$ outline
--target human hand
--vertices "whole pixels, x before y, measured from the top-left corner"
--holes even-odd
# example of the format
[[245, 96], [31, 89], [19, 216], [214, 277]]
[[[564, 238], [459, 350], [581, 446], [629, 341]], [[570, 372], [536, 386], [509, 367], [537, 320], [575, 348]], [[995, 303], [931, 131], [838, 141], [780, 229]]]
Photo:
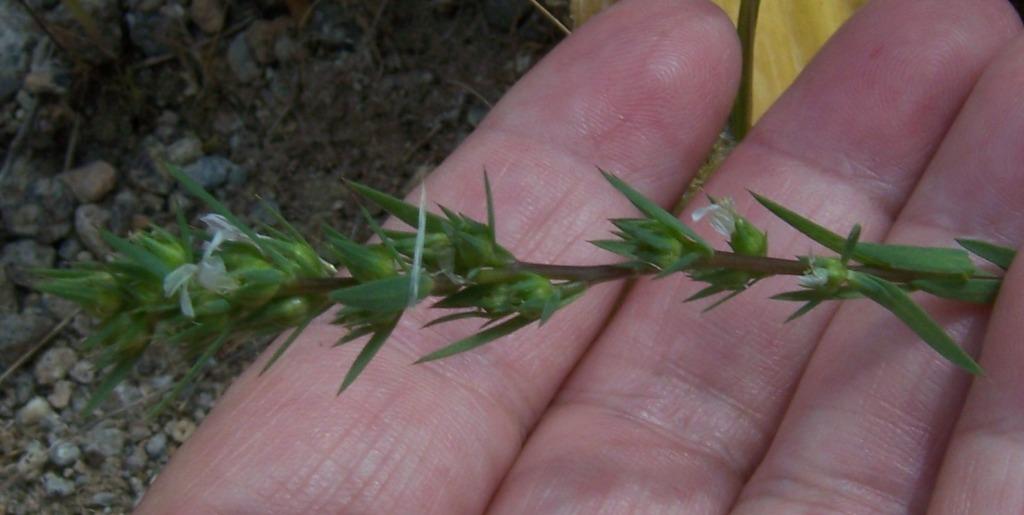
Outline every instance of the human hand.
[[[310, 328], [266, 375], [256, 376], [272, 349], [232, 386], [190, 441], [179, 450], [144, 499], [139, 512], [322, 513], [513, 513], [892, 512], [1020, 513], [1024, 508], [1024, 380], [1017, 371], [1024, 359], [1018, 336], [1024, 329], [1024, 265], [1011, 268], [990, 321], [987, 310], [929, 298], [923, 304], [976, 356], [984, 338], [983, 377], [972, 379], [933, 352], [889, 313], [866, 301], [831, 303], [790, 324], [781, 324], [793, 306], [765, 301], [783, 285], [767, 281], [708, 314], [679, 302], [701, 287], [681, 277], [640, 282], [627, 293], [621, 283], [598, 286], [546, 324], [447, 360], [411, 367], [416, 358], [470, 332], [470, 326], [454, 324], [422, 329], [426, 310], [412, 311], [357, 382], [338, 398], [333, 393], [359, 348], [330, 349], [342, 329], [325, 323]], [[744, 190], [758, 191], [841, 232], [857, 221], [864, 225], [863, 240], [948, 245], [954, 236], [971, 236], [1015, 246], [1024, 238], [1024, 154], [1020, 142], [1024, 127], [1024, 42], [1017, 17], [1004, 0], [933, 2], [877, 1], [858, 13], [751, 132], [705, 189], [714, 195], [734, 197], [739, 211], [768, 231], [772, 255], [806, 254], [806, 241], [754, 204]], [[581, 264], [609, 263], [616, 258], [585, 243], [608, 233], [607, 219], [634, 211], [594, 170], [594, 165], [614, 171], [665, 206], [678, 197], [726, 119], [739, 74], [739, 51], [731, 24], [716, 8], [702, 1], [633, 0], [616, 5], [561, 44], [507, 95], [472, 136], [427, 181], [431, 199], [482, 218], [481, 166], [492, 174], [501, 243], [529, 261]]]

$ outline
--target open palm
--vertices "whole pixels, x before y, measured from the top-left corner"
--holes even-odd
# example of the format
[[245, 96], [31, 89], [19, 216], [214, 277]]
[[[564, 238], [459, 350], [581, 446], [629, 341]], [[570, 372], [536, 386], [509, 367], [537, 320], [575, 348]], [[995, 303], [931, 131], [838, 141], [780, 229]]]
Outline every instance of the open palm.
[[[343, 329], [323, 323], [310, 328], [269, 373], [257, 378], [267, 353], [230, 390], [149, 491], [139, 512], [188, 513], [709, 513], [884, 512], [1019, 513], [1024, 509], [1024, 353], [1024, 266], [1012, 267], [993, 311], [928, 298], [924, 306], [980, 360], [988, 375], [974, 379], [943, 360], [887, 312], [867, 301], [831, 303], [790, 324], [781, 324], [793, 306], [765, 300], [788, 284], [768, 280], [708, 314], [680, 302], [701, 287], [681, 277], [599, 285], [540, 329], [532, 327], [475, 351], [426, 365], [410, 366], [416, 358], [473, 330], [460, 323], [420, 330], [429, 313], [412, 311], [358, 381], [339, 398], [333, 394], [358, 347], [329, 348]], [[1017, 17], [1005, 0], [949, 1], [879, 0], [866, 7], [840, 31], [736, 150], [706, 188], [711, 195], [735, 197], [738, 210], [768, 232], [772, 256], [807, 254], [808, 241], [754, 205], [745, 189], [760, 192], [841, 232], [862, 222], [864, 240], [948, 246], [954, 236], [971, 236], [1015, 246], [1024, 238], [1024, 40]], [[484, 216], [481, 168], [489, 169], [498, 209], [498, 240], [524, 260], [572, 264], [610, 263], [615, 257], [585, 243], [608, 233], [607, 218], [632, 215], [632, 207], [597, 174], [594, 165], [614, 171], [666, 206], [679, 196], [724, 123], [739, 76], [739, 50], [732, 27], [721, 11], [704, 1], [635, 0], [621, 2], [567, 39], [509, 93], [471, 137], [426, 182], [431, 199], [478, 217]]]

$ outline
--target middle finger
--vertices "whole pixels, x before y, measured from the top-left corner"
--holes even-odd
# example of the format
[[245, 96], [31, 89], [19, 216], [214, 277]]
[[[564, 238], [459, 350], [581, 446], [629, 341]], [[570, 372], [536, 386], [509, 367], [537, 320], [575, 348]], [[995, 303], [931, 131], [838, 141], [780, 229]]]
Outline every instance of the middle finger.
[[[699, 287], [685, 280], [668, 279], [639, 285], [573, 375], [529, 441], [493, 504], [496, 512], [522, 513], [567, 510], [594, 513], [604, 510], [620, 512], [643, 502], [643, 512], [718, 512], [728, 508], [767, 447], [807, 359], [830, 318], [833, 307], [821, 307], [794, 325], [780, 324], [793, 306], [764, 301], [773, 285], [762, 285], [706, 315], [698, 315], [699, 307], [679, 303]], [[761, 192], [829, 226], [844, 227], [854, 220], [864, 223], [866, 240], [883, 236], [980, 71], [1010, 30], [991, 30], [1007, 14], [992, 1], [977, 3], [966, 13], [956, 3], [924, 4], [914, 1], [884, 1], [870, 4], [833, 38], [795, 84], [755, 128], [708, 187], [710, 194], [736, 196], [740, 213], [752, 207], [744, 188]], [[775, 234], [792, 234], [766, 215], [753, 215], [752, 221], [770, 232], [773, 255], [806, 254], [808, 240], [775, 238]], [[958, 34], [958, 38], [934, 39], [932, 34]]]

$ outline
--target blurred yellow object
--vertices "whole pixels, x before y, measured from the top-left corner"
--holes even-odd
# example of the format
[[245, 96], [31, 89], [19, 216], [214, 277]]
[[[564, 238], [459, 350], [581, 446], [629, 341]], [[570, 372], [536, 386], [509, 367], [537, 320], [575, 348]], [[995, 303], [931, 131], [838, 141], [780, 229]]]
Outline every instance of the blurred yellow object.
[[[826, 41], [866, 0], [762, 0], [755, 35], [753, 90], [753, 120], [756, 121], [790, 84]], [[735, 20], [739, 9], [740, 0], [713, 0]]]
[[[825, 42], [850, 16], [857, 9], [868, 0], [762, 0], [755, 36], [753, 91], [753, 120], [756, 121], [789, 85]], [[577, 26], [601, 9], [612, 3], [612, 0], [571, 0], [570, 5], [574, 23]], [[712, 0], [728, 13], [735, 23], [738, 12], [740, 0]]]

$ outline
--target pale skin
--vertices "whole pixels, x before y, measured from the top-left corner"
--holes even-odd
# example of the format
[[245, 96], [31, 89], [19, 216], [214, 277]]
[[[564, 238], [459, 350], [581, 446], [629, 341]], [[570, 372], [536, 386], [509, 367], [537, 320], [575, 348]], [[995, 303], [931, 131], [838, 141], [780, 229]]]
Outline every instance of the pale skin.
[[[927, 298], [922, 303], [982, 363], [987, 375], [974, 379], [941, 359], [888, 313], [866, 301], [826, 304], [796, 322], [781, 323], [796, 306], [766, 299], [792, 285], [792, 278], [767, 281], [708, 314], [680, 301], [701, 287], [682, 277], [600, 285], [541, 328], [532, 327], [465, 355], [414, 367], [413, 360], [474, 329], [473, 323], [418, 329], [432, 315], [422, 308], [410, 313], [358, 381], [339, 398], [334, 394], [359, 345], [330, 348], [343, 330], [323, 323], [310, 328], [266, 375], [258, 376], [271, 348], [235, 383], [155, 482], [139, 508], [139, 513], [907, 513], [1022, 513], [1024, 498], [1024, 264], [1017, 260], [991, 310]], [[755, 205], [744, 190], [755, 190], [842, 233], [860, 221], [863, 240], [950, 246], [954, 237], [969, 236], [1016, 247], [1024, 240], [1024, 40], [1017, 16], [1005, 0], [948, 1], [884, 0], [869, 4], [834, 37], [706, 186], [710, 194], [735, 198], [738, 210], [768, 232], [772, 256], [806, 254], [811, 244]], [[607, 218], [636, 213], [596, 172], [595, 165], [615, 172], [666, 207], [680, 195], [725, 121], [739, 76], [739, 46], [726, 16], [704, 1], [625, 0], [570, 36], [504, 97], [476, 132], [426, 181], [430, 199], [484, 218], [481, 168], [488, 168], [496, 197], [499, 241], [524, 260], [570, 264], [604, 264], [616, 258], [585, 243], [608, 235]], [[724, 247], [709, 226], [698, 230]]]

